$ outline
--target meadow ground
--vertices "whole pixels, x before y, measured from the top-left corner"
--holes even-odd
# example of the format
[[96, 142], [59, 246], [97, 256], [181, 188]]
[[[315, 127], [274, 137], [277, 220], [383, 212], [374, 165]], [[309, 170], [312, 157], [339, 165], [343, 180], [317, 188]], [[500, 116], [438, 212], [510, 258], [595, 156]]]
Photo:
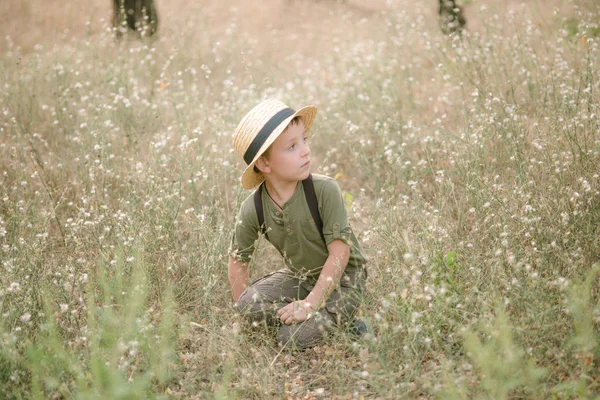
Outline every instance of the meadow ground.
[[[158, 38], [114, 40], [110, 27], [110, 1], [57, 2], [8, 0], [0, 3], [0, 347], [0, 398], [443, 398], [592, 398], [600, 395], [600, 290], [600, 3], [591, 0], [507, 1], [480, 0], [465, 2], [468, 29], [460, 38], [441, 35], [434, 1], [313, 2], [301, 0], [158, 2], [160, 21]], [[357, 342], [339, 331], [321, 346], [302, 352], [278, 349], [268, 328], [248, 329], [233, 311], [226, 275], [227, 251], [236, 208], [246, 195], [238, 183], [243, 161], [231, 149], [231, 135], [240, 118], [262, 99], [276, 96], [295, 108], [310, 103], [320, 108], [311, 139], [315, 171], [335, 177], [344, 190], [353, 226], [370, 259], [367, 295], [360, 313], [374, 332]], [[255, 277], [282, 265], [272, 248], [262, 241], [250, 271]]]

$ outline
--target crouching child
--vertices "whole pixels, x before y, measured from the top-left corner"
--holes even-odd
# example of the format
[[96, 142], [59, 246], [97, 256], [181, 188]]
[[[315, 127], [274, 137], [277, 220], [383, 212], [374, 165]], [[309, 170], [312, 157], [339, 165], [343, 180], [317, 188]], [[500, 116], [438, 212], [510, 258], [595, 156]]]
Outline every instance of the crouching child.
[[[242, 202], [237, 214], [229, 252], [228, 274], [236, 309], [251, 322], [264, 322], [279, 327], [278, 340], [280, 344], [300, 348], [307, 348], [321, 343], [326, 335], [337, 328], [347, 329], [356, 334], [365, 333], [366, 325], [354, 316], [365, 290], [366, 270], [366, 257], [349, 223], [343, 195], [336, 181], [326, 176], [311, 173], [311, 151], [308, 143], [309, 133], [317, 112], [315, 106], [307, 106], [295, 111], [276, 99], [269, 99], [256, 106], [242, 119], [234, 133], [233, 144], [235, 151], [242, 156], [247, 166], [240, 179], [243, 188], [255, 190]], [[268, 274], [250, 284], [248, 267], [259, 235], [263, 235], [282, 255], [286, 267]]]

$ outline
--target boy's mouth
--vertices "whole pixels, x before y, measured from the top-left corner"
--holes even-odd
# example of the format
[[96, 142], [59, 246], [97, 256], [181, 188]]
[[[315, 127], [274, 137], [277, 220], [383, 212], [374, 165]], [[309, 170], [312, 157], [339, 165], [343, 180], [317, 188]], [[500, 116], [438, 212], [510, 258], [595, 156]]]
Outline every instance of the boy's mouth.
[[310, 160], [308, 161], [304, 164], [301, 166], [301, 168], [305, 168], [306, 167], [310, 164]]

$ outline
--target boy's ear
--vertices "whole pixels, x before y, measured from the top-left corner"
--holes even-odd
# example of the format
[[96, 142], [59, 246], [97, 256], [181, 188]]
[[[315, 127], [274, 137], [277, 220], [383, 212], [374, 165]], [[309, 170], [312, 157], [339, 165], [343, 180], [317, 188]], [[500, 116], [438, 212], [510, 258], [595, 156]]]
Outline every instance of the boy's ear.
[[271, 171], [270, 167], [267, 160], [262, 156], [260, 157], [259, 157], [255, 165], [262, 173], [267, 173]]

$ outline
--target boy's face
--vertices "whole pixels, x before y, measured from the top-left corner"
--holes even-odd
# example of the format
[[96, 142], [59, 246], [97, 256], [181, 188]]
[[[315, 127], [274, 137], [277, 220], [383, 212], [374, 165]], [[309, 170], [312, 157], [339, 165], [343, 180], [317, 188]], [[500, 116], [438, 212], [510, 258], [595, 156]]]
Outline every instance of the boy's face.
[[310, 173], [310, 157], [311, 153], [307, 142], [307, 138], [304, 132], [304, 123], [300, 120], [297, 124], [289, 125], [285, 131], [274, 141], [270, 148], [268, 157], [261, 156], [257, 162], [258, 167], [268, 179], [272, 179], [286, 181], [297, 181], [306, 179]]

